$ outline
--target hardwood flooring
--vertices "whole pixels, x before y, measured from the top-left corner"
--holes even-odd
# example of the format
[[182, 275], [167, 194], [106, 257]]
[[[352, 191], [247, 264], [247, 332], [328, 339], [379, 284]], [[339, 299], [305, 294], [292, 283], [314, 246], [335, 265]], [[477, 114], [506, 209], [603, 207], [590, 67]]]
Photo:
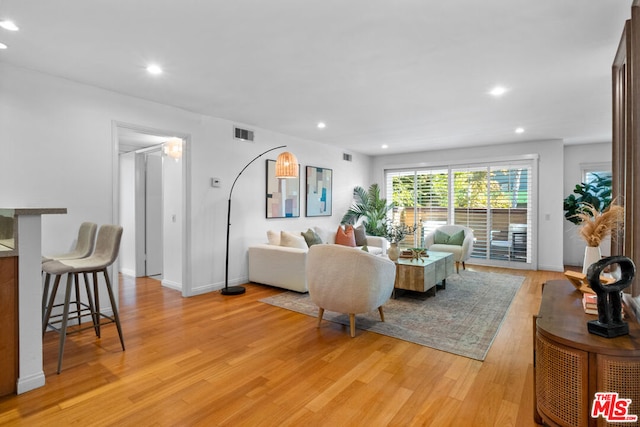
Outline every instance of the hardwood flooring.
[[562, 273], [467, 266], [471, 270], [502, 272], [526, 277], [484, 363], [358, 329], [352, 339], [346, 327], [326, 321], [317, 330], [316, 319], [257, 301], [282, 290], [259, 285], [247, 284], [247, 293], [240, 296], [222, 296], [219, 292], [186, 298], [151, 279], [120, 279], [120, 303], [126, 350], [122, 352], [114, 324], [103, 328], [101, 339], [96, 339], [91, 329], [68, 337], [61, 375], [56, 375], [58, 335], [51, 331], [44, 336], [45, 386], [24, 394], [0, 398], [0, 425], [57, 426], [67, 425], [116, 426], [254, 426], [415, 426], [533, 426], [532, 382], [532, 315], [538, 311], [543, 281], [562, 277]]

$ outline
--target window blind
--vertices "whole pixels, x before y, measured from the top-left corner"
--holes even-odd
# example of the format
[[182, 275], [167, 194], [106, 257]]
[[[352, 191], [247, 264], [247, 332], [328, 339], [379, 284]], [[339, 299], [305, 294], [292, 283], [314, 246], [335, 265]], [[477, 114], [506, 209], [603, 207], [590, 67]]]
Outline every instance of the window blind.
[[533, 161], [528, 159], [509, 162], [502, 162], [405, 170], [386, 170], [386, 199], [394, 202], [394, 208], [390, 216], [394, 223], [403, 222], [416, 228], [414, 235], [408, 237], [401, 243], [402, 247], [423, 246], [425, 235], [439, 226], [446, 224], [464, 225], [474, 230], [475, 243], [472, 257], [494, 265], [502, 265], [512, 263], [531, 263], [533, 247], [532, 230], [533, 207], [532, 203]]

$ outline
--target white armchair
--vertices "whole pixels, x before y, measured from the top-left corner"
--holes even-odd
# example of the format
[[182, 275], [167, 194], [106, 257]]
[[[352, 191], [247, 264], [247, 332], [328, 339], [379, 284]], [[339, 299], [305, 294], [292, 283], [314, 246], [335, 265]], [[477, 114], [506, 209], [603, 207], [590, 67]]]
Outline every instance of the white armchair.
[[[454, 260], [456, 264], [456, 272], [459, 272], [459, 265], [461, 262], [464, 270], [466, 268], [465, 263], [470, 257], [473, 250], [474, 238], [473, 229], [459, 225], [443, 225], [425, 235], [424, 242], [424, 246], [430, 251], [454, 253]], [[444, 243], [436, 243], [436, 232], [439, 231], [451, 236], [462, 230], [464, 233], [464, 238], [461, 245]]]
[[306, 270], [307, 280], [311, 300], [319, 307], [318, 322], [319, 328], [325, 310], [349, 314], [351, 336], [355, 337], [355, 313], [366, 313], [378, 308], [382, 322], [384, 318], [382, 306], [390, 297], [394, 287], [396, 265], [387, 258], [382, 256], [376, 256], [358, 249], [337, 245], [315, 245], [309, 248]]

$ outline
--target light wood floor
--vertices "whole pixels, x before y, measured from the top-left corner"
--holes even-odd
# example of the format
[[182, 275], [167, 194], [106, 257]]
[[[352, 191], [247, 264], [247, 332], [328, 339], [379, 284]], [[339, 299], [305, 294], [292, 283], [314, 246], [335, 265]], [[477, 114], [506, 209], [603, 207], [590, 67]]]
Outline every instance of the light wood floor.
[[361, 330], [351, 339], [346, 327], [326, 321], [319, 330], [314, 318], [261, 303], [257, 300], [282, 291], [262, 285], [247, 285], [247, 293], [241, 296], [223, 296], [217, 292], [185, 299], [151, 279], [121, 279], [121, 313], [127, 349], [122, 353], [114, 324], [104, 328], [100, 341], [88, 330], [67, 339], [62, 374], [56, 375], [58, 334], [50, 331], [44, 338], [45, 386], [19, 396], [0, 397], [0, 425], [57, 426], [67, 425], [170, 426], [213, 425], [318, 426], [408, 426], [412, 425], [453, 426], [532, 426], [532, 315], [538, 311], [543, 281], [563, 277], [561, 273], [524, 271], [468, 266], [469, 269], [522, 275], [526, 277], [484, 363]]

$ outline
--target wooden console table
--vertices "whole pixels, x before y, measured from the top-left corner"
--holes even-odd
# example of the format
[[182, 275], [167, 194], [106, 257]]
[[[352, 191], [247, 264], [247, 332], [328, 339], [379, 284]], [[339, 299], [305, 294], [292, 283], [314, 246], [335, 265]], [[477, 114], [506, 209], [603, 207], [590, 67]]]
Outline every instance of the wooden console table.
[[[539, 315], [534, 317], [534, 418], [536, 422], [554, 426], [609, 426], [602, 417], [592, 418], [590, 413], [595, 392], [617, 392], [620, 398], [631, 399], [629, 414], [640, 415], [640, 325], [635, 318], [628, 319], [630, 334], [610, 339], [587, 333], [587, 321], [597, 319], [594, 315], [585, 315], [581, 300], [582, 294], [569, 282], [564, 280], [554, 280], [544, 284]], [[624, 423], [636, 427], [639, 423]]]

